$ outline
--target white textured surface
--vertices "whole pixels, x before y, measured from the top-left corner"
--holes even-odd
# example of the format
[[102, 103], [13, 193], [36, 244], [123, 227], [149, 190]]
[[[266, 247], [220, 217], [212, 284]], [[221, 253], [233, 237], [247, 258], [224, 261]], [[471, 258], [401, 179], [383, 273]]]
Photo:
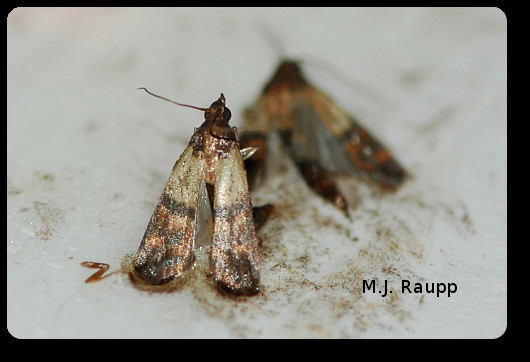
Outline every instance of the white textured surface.
[[[507, 39], [505, 15], [499, 9], [355, 9], [32, 9], [14, 9], [7, 20], [7, 328], [15, 337], [417, 337], [497, 337], [505, 331], [507, 319]], [[256, 297], [236, 300], [218, 295], [199, 268], [180, 291], [154, 295], [134, 288], [125, 274], [116, 274], [96, 284], [83, 283], [92, 271], [79, 266], [84, 260], [107, 262], [117, 271], [124, 256], [135, 252], [172, 167], [203, 117], [199, 112], [171, 105], [134, 90], [141, 85], [180, 102], [206, 107], [223, 91], [233, 115], [233, 125], [240, 124], [242, 110], [254, 100], [278, 63], [278, 57], [255, 27], [263, 21], [277, 32], [289, 56], [307, 54], [324, 60], [379, 93], [375, 96], [343, 86], [319, 68], [305, 66], [307, 76], [380, 137], [415, 176], [395, 196], [379, 197], [364, 186], [344, 186], [359, 200], [350, 221], [310, 192], [286, 163], [255, 196], [255, 204], [269, 199], [282, 206], [262, 231], [263, 292]], [[428, 294], [400, 294], [400, 279], [426, 283], [454, 282], [459, 290], [451, 297]], [[395, 292], [389, 297], [361, 293], [361, 279], [388, 280]]]

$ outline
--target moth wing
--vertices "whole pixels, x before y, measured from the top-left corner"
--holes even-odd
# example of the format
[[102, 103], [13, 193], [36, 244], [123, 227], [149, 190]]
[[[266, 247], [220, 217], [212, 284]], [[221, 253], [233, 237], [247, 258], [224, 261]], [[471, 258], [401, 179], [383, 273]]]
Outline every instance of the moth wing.
[[[324, 105], [321, 103], [314, 103], [306, 97], [297, 97], [292, 111], [293, 117], [293, 130], [290, 136], [290, 144], [292, 157], [297, 163], [316, 164], [331, 172], [344, 173], [351, 173], [354, 171], [350, 161], [341, 144], [337, 139], [337, 135], [334, 129], [330, 127], [330, 121], [325, 118], [316, 106], [316, 104], [323, 105], [319, 108], [325, 109], [333, 104]], [[319, 101], [328, 101], [325, 97]]]
[[349, 115], [327, 96], [313, 87], [308, 87], [304, 97], [299, 97], [294, 110], [296, 122], [291, 142], [293, 156], [296, 161], [310, 162], [315, 161], [320, 166], [332, 172], [352, 174], [357, 174], [372, 181], [384, 189], [392, 190], [397, 188], [407, 177], [406, 171], [393, 157], [389, 150], [385, 147], [365, 129], [361, 127], [355, 119]]
[[214, 279], [221, 288], [236, 294], [252, 294], [258, 291], [260, 278], [259, 274], [260, 264], [257, 235], [255, 230], [246, 172], [238, 143], [234, 142], [230, 149], [226, 158], [219, 158], [215, 186], [213, 218], [213, 237], [211, 249], [210, 264]]
[[139, 248], [133, 262], [134, 271], [133, 276], [140, 279], [145, 283], [153, 285], [163, 284], [183, 275], [193, 265], [196, 231], [197, 217], [196, 217], [204, 164], [203, 158], [195, 154], [191, 142], [176, 162], [160, 199], [149, 222]]

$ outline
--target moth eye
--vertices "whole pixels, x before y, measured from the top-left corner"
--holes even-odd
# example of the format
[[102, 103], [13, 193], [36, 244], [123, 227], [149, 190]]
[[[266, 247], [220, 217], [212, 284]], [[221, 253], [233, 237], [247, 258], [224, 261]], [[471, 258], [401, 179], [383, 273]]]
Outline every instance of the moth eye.
[[231, 111], [227, 108], [225, 108], [223, 114], [223, 118], [227, 120], [230, 120], [231, 116]]

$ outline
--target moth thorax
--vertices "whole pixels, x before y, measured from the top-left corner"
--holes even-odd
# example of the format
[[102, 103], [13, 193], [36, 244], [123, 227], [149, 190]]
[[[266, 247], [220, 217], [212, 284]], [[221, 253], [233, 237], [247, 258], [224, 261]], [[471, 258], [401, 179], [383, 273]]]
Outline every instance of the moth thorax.
[[211, 128], [211, 134], [215, 137], [226, 139], [236, 139], [236, 135], [233, 129], [228, 124], [224, 125], [220, 125], [217, 123], [213, 123], [213, 124]]

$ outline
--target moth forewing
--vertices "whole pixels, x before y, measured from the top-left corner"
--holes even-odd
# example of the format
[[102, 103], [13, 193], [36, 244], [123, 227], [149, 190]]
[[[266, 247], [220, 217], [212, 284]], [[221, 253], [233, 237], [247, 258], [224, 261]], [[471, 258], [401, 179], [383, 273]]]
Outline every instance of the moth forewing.
[[213, 217], [213, 239], [211, 249], [210, 265], [214, 279], [221, 288], [235, 294], [252, 294], [259, 291], [260, 271], [260, 262], [257, 237], [253, 220], [251, 199], [249, 195], [247, 177], [238, 143], [234, 141], [226, 157], [219, 158], [218, 162], [215, 189]]
[[306, 100], [300, 100], [295, 112], [296, 123], [294, 125], [296, 131], [292, 132], [289, 144], [292, 157], [297, 164], [302, 163], [313, 163], [325, 168], [329, 171], [339, 173], [348, 173], [352, 171], [352, 167], [342, 144], [337, 139], [330, 128], [326, 126], [325, 121], [320, 113]]
[[396, 191], [409, 176], [407, 172], [386, 147], [367, 131], [352, 120], [352, 127], [342, 136], [342, 144], [350, 159], [356, 173], [378, 185], [381, 189], [389, 191]]
[[203, 158], [195, 153], [191, 142], [175, 164], [161, 197], [149, 222], [137, 253], [133, 261], [133, 276], [135, 280], [139, 279], [143, 282], [152, 285], [164, 284], [185, 274], [193, 264], [197, 218], [197, 210], [199, 198], [199, 191], [201, 184], [204, 165]]
[[[405, 170], [392, 155], [388, 149], [368, 131], [358, 123], [356, 119], [351, 116], [326, 95], [314, 87], [310, 86], [307, 91], [309, 103], [308, 107], [318, 114], [318, 118], [322, 125], [328, 130], [327, 134], [334, 138], [334, 142], [329, 138], [327, 149], [334, 151], [333, 163], [320, 163], [320, 165], [331, 165], [330, 171], [355, 174], [370, 180], [381, 188], [387, 190], [394, 190], [401, 185], [408, 175]], [[319, 152], [324, 152], [325, 148], [319, 147]], [[305, 129], [300, 126], [300, 130]]]

